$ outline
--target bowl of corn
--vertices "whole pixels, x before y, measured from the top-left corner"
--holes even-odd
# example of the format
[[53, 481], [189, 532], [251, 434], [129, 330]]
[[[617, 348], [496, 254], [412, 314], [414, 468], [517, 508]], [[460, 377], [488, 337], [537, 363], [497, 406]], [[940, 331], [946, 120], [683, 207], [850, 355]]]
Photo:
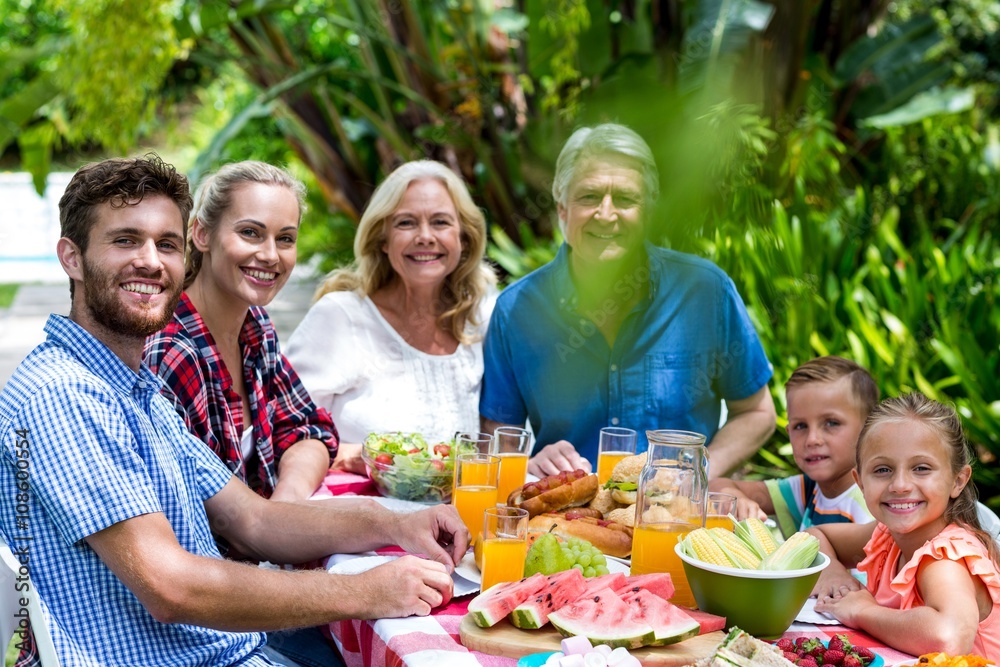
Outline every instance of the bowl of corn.
[[789, 627], [809, 596], [821, 572], [830, 562], [829, 557], [819, 552], [818, 539], [802, 531], [779, 543], [760, 521], [754, 519], [736, 523], [735, 532], [722, 528], [699, 529], [690, 533], [674, 547], [682, 562], [686, 576], [699, 609], [717, 615], [727, 617], [727, 627], [738, 626], [750, 634], [762, 638], [777, 638]]

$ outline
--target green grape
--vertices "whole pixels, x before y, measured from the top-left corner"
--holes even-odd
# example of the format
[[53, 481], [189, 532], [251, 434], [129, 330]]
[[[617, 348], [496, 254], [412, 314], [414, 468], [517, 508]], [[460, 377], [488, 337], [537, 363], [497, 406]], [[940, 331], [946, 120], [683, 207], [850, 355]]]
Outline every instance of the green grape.
[[586, 567], [583, 572], [585, 578], [586, 577], [592, 577], [596, 576], [597, 573], [594, 567]]
[[598, 551], [598, 553], [593, 556], [592, 560], [592, 564], [596, 566], [606, 566], [607, 562], [606, 558], [602, 552]]
[[609, 574], [609, 570], [606, 565], [600, 565], [595, 568], [596, 575], [604, 575]]
[[580, 554], [577, 558], [577, 562], [582, 565], [586, 568], [590, 567], [592, 562], [592, 556], [589, 552], [585, 552]]
[[577, 563], [573, 565], [573, 568], [577, 569], [581, 571], [581, 573], [585, 571], [584, 570], [583, 566], [578, 563]]

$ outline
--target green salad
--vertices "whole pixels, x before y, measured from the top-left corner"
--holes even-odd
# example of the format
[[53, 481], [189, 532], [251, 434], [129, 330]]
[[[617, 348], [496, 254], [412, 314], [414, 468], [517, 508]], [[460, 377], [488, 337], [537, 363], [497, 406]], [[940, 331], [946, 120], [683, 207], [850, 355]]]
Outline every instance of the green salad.
[[370, 475], [382, 494], [394, 498], [430, 504], [449, 502], [451, 497], [454, 471], [454, 453], [451, 443], [429, 444], [421, 434], [393, 432], [368, 435], [364, 444]]

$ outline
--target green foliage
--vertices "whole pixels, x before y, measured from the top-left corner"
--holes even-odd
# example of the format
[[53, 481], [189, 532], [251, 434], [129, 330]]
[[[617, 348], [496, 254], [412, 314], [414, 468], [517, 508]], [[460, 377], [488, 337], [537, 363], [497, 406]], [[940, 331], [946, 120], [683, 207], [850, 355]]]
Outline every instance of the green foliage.
[[70, 100], [73, 113], [72, 139], [90, 138], [116, 150], [123, 150], [132, 145], [144, 125], [151, 119], [157, 92], [167, 72], [180, 50], [173, 33], [173, 12], [176, 8], [175, 0], [149, 0], [139, 3], [122, 0], [90, 0], [84, 3], [71, 0], [50, 0], [53, 7], [65, 14], [71, 37], [68, 47], [55, 58], [56, 78]]

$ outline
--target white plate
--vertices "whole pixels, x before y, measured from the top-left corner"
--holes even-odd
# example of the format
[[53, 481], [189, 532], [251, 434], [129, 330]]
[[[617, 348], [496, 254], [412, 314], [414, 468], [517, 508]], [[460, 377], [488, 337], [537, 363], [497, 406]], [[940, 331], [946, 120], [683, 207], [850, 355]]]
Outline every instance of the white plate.
[[[351, 558], [344, 556], [336, 557], [340, 561], [328, 567], [327, 571], [333, 574], [350, 575], [359, 574], [373, 568], [395, 560], [401, 556], [379, 556], [362, 556]], [[472, 582], [453, 574], [453, 596], [458, 597], [479, 591], [479, 581]]]
[[330, 497], [316, 498], [315, 501], [325, 501], [345, 499], [366, 499], [373, 500], [391, 511], [399, 513], [410, 513], [426, 509], [430, 506], [414, 502], [387, 497], [377, 496], [339, 495]]
[[[481, 583], [481, 573], [475, 563], [473, 551], [469, 551], [455, 569], [455, 573], [464, 579], [473, 582], [477, 584]], [[622, 573], [628, 576], [630, 572], [630, 565], [623, 560], [612, 557], [606, 557], [607, 565], [610, 574], [618, 572]]]

